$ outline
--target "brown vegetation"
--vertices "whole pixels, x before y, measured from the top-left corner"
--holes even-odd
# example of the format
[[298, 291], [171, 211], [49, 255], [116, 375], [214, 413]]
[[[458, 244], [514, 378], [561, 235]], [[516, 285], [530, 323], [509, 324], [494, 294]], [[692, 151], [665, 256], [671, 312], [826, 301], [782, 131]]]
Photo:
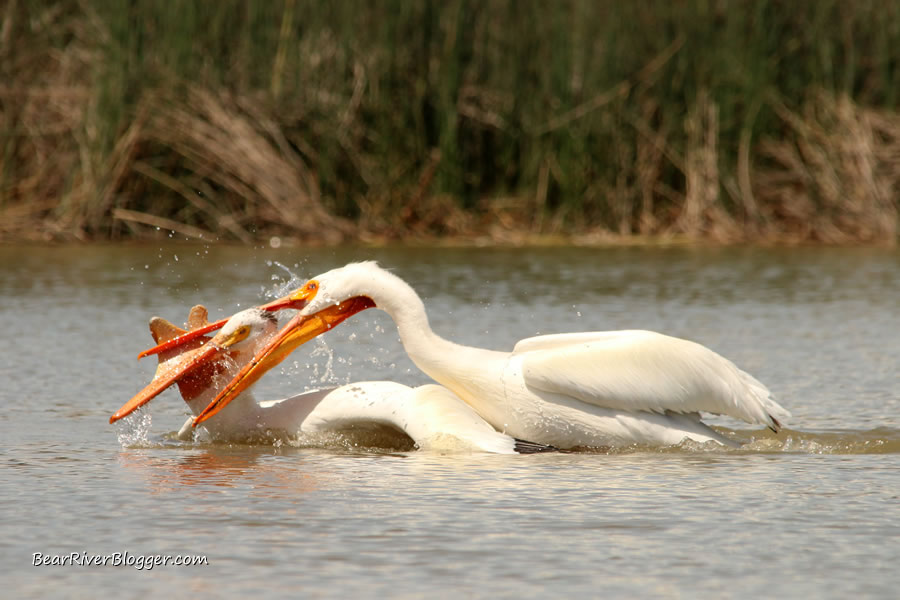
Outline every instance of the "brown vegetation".
[[[897, 243], [900, 202], [900, 116], [890, 101], [895, 92], [873, 86], [874, 73], [894, 73], [896, 60], [847, 62], [848, 81], [866, 93], [808, 81], [754, 79], [754, 65], [744, 65], [748, 97], [726, 91], [740, 77], [727, 73], [719, 83], [703, 35], [720, 54], [748, 52], [729, 31], [772, 27], [750, 13], [758, 6], [781, 27], [795, 27], [798, 17], [779, 4], [737, 3], [733, 13], [715, 14], [708, 30], [691, 32], [690, 18], [706, 4], [646, 11], [569, 3], [558, 6], [560, 21], [541, 22], [497, 2], [466, 12], [466, 3], [407, 2], [404, 20], [358, 30], [381, 13], [361, 6], [338, 19], [295, 2], [223, 4], [222, 15], [205, 15], [181, 36], [189, 68], [169, 64], [172, 40], [134, 42], [134, 26], [161, 19], [160, 32], [177, 24], [169, 4], [145, 0], [123, 14], [118, 5], [10, 0], [0, 14], [0, 240], [108, 239], [141, 238], [171, 230], [191, 239], [252, 241], [274, 235], [315, 243], [448, 237], [517, 242], [541, 235], [605, 241], [634, 236], [737, 242]], [[887, 23], [881, 45], [889, 49], [900, 27], [900, 10], [882, 11], [878, 2], [862, 2], [854, 11], [834, 6], [820, 21], [850, 41], [820, 41], [843, 51], [859, 44], [867, 27]], [[196, 45], [222, 41], [236, 46], [211, 66], [196, 67]], [[618, 55], [595, 39], [602, 34], [644, 59], [620, 75]], [[212, 31], [206, 19], [242, 19], [250, 11], [258, 29]], [[665, 44], [654, 39], [653, 30], [677, 29]], [[636, 19], [648, 32], [623, 38]], [[768, 61], [772, 50], [760, 41], [757, 56]], [[805, 90], [795, 102], [786, 101], [788, 88]]]

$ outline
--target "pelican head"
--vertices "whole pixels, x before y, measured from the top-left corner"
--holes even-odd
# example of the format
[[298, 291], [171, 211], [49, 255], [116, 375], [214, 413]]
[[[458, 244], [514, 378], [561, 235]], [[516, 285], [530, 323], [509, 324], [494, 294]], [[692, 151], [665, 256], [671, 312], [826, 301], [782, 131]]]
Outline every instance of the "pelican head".
[[112, 423], [128, 415], [151, 400], [174, 383], [182, 383], [189, 378], [200, 378], [190, 389], [195, 391], [187, 393], [181, 388], [186, 402], [212, 384], [212, 378], [226, 369], [226, 356], [239, 363], [255, 354], [262, 345], [277, 332], [277, 320], [273, 312], [260, 308], [252, 308], [237, 313], [227, 320], [218, 334], [212, 338], [194, 338], [200, 341], [193, 344], [181, 343], [177, 352], [172, 349], [171, 356], [163, 358], [151, 383], [119, 409], [110, 419]]
[[300, 309], [301, 315], [308, 316], [320, 313], [331, 306], [337, 305], [355, 298], [367, 298], [373, 306], [390, 312], [399, 297], [407, 298], [408, 294], [397, 294], [408, 289], [412, 293], [407, 283], [389, 271], [382, 268], [374, 261], [364, 261], [350, 264], [331, 270], [309, 280], [300, 288], [288, 296], [293, 304], [289, 307]]
[[403, 280], [378, 266], [373, 260], [351, 264], [329, 271], [311, 279], [285, 298], [277, 301], [279, 307], [299, 310], [298, 314], [261, 349], [257, 354], [195, 420], [196, 425], [211, 417], [269, 370], [278, 364], [297, 347], [332, 328], [362, 310], [377, 307], [390, 312], [400, 298], [402, 303], [417, 302], [421, 307], [421, 301]]

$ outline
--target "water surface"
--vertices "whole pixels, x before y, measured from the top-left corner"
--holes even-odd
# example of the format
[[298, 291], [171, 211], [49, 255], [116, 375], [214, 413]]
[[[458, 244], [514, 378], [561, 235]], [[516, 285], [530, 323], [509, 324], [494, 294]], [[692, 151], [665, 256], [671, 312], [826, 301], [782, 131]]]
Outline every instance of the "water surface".
[[[241, 597], [289, 591], [319, 597], [603, 597], [896, 597], [900, 551], [900, 252], [868, 249], [402, 249], [281, 250], [190, 246], [7, 247], [0, 247], [0, 329], [4, 343], [0, 397], [0, 519], [0, 565], [10, 597], [95, 597], [102, 594]], [[148, 412], [115, 427], [107, 417], [149, 380], [155, 365], [134, 357], [151, 342], [145, 324], [154, 313], [181, 322], [192, 304], [205, 303], [214, 319], [264, 301], [301, 279], [353, 260], [372, 258], [393, 268], [422, 294], [435, 331], [457, 341], [502, 350], [523, 337], [552, 332], [644, 328], [698, 341], [725, 355], [766, 383], [794, 416], [778, 436], [723, 418], [712, 422], [750, 442], [739, 451], [689, 445], [657, 450], [637, 448], [608, 453], [519, 456], [457, 455], [379, 450], [340, 442], [260, 446], [182, 443], [169, 438], [184, 420], [184, 406], [173, 391], [153, 401]], [[297, 353], [259, 384], [263, 398], [316, 386], [369, 379], [391, 379], [412, 385], [428, 381], [405, 357], [389, 318], [368, 310]], [[189, 567], [32, 567], [32, 554], [127, 552], [133, 555], [206, 555], [209, 565]]]

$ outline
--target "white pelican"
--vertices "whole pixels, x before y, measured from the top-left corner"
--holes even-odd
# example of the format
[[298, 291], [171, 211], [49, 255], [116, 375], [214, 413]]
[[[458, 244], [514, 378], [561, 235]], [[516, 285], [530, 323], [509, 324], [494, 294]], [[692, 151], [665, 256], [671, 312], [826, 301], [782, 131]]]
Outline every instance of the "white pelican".
[[[433, 384], [414, 388], [387, 381], [373, 381], [308, 392], [280, 400], [257, 402], [248, 390], [240, 394], [214, 418], [203, 423], [211, 437], [218, 440], [270, 439], [278, 437], [327, 432], [360, 433], [387, 428], [406, 433], [420, 449], [447, 451], [462, 450], [509, 454], [549, 451], [553, 448], [517, 440], [498, 432], [477, 415], [474, 410], [445, 388]], [[249, 309], [233, 315], [214, 339], [195, 337], [192, 343], [170, 348], [158, 354], [160, 362], [154, 380], [109, 419], [112, 424], [145, 404], [173, 383], [177, 383], [183, 398], [195, 415], [199, 415], [230, 379], [278, 329], [274, 314], [260, 309]], [[156, 316], [149, 325], [155, 340], [164, 344], [187, 332]], [[192, 331], [207, 329], [205, 308], [199, 306], [192, 309], [189, 324]], [[189, 440], [193, 432], [191, 417], [177, 436]]]
[[443, 339], [431, 330], [422, 300], [406, 282], [372, 262], [362, 262], [335, 269], [314, 278], [285, 299], [266, 306], [301, 310], [243, 369], [195, 421], [195, 426], [224, 408], [232, 398], [299, 345], [363, 309], [374, 306], [387, 312], [393, 319], [406, 352], [422, 371], [466, 401], [480, 416], [498, 430], [515, 437], [563, 448], [641, 444], [670, 445], [689, 440], [737, 445], [700, 421], [700, 412], [726, 415], [776, 430], [789, 413], [771, 398], [768, 388], [718, 354], [700, 344], [648, 331], [613, 331], [547, 335], [521, 340], [511, 352], [466, 347]]

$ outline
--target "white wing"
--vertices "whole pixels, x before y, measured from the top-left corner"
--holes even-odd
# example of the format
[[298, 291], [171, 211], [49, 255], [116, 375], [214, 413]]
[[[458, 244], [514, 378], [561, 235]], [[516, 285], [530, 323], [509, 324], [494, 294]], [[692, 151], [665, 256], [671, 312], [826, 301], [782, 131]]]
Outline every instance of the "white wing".
[[482, 451], [496, 453], [511, 454], [517, 452], [517, 440], [495, 430], [470, 407], [451, 391], [439, 385], [426, 385], [414, 388], [388, 381], [350, 383], [329, 392], [303, 422], [302, 431], [311, 432], [343, 429], [350, 426], [361, 427], [377, 425], [388, 426], [406, 433], [422, 449], [445, 451]]
[[780, 425], [777, 420], [791, 415], [774, 401], [764, 385], [726, 359], [705, 347], [696, 343], [648, 331], [612, 331], [541, 336], [523, 340], [516, 345], [513, 356], [521, 359], [523, 376], [527, 385], [542, 391], [565, 395], [593, 405], [628, 411], [692, 413], [701, 411], [732, 416], [751, 423], [764, 424], [776, 430]]
[[451, 391], [439, 385], [424, 385], [414, 389], [406, 399], [407, 409], [411, 415], [407, 427], [407, 432], [422, 449], [439, 450], [470, 450], [475, 449], [494, 453], [511, 454], [516, 452], [515, 448], [516, 442], [513, 438], [497, 431], [483, 419], [467, 404]]

